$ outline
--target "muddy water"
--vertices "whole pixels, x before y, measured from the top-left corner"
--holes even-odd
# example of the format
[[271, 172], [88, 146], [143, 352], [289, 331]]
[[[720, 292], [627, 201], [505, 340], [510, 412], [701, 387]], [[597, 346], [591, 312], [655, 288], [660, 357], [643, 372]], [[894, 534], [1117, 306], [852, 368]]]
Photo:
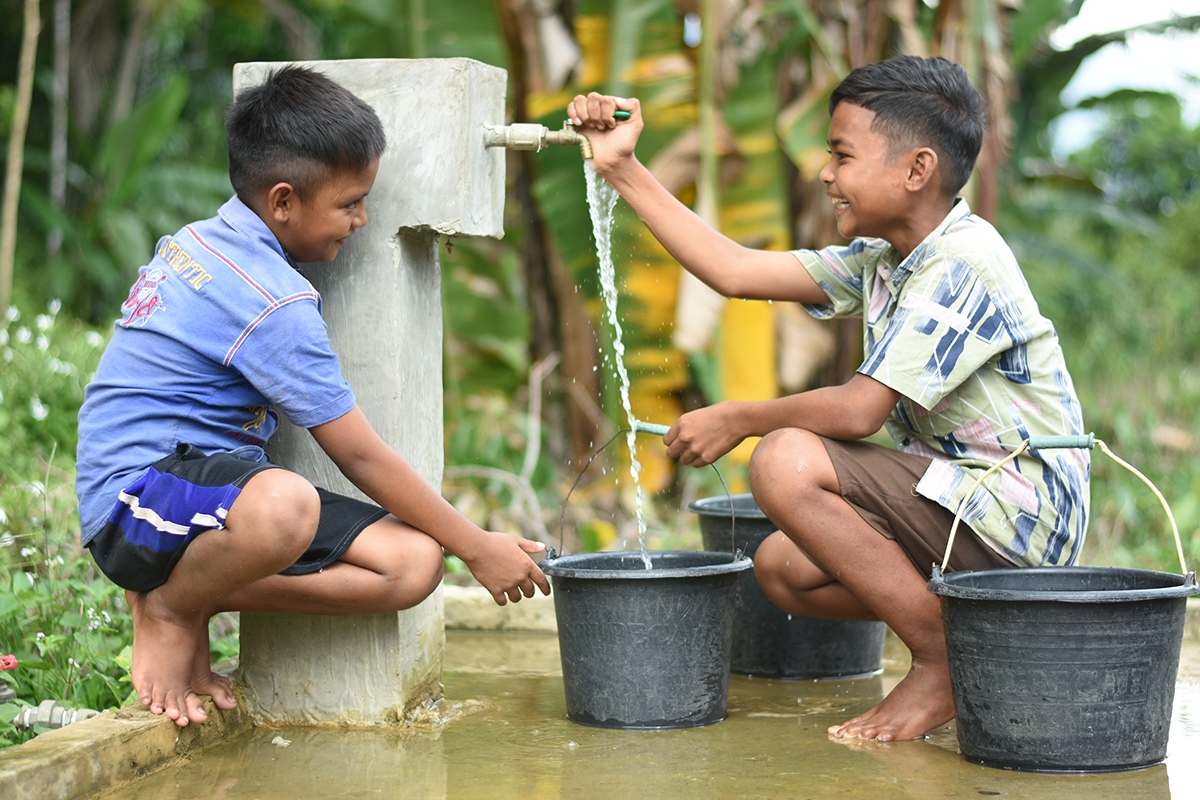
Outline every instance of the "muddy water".
[[959, 757], [952, 726], [922, 741], [883, 744], [834, 742], [825, 735], [826, 727], [871, 707], [907, 670], [906, 650], [889, 639], [884, 675], [858, 681], [783, 681], [731, 677], [728, 719], [708, 727], [669, 731], [620, 731], [583, 727], [566, 719], [556, 637], [548, 634], [447, 633], [445, 695], [439, 715], [416, 730], [396, 732], [261, 727], [206, 752], [189, 763], [152, 776], [103, 800], [218, 800], [308, 800], [318, 798], [439, 798], [624, 800], [628, 798], [840, 798], [936, 800], [973, 797], [1154, 800], [1195, 798], [1200, 784], [1200, 643], [1185, 646], [1167, 763], [1139, 771], [1103, 775], [1046, 775], [1010, 772], [971, 764]]

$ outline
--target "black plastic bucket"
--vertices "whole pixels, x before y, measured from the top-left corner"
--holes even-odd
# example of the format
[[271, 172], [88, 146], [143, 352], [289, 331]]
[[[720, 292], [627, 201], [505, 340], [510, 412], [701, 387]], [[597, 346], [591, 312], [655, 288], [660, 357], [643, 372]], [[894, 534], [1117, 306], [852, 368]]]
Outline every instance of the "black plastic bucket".
[[[734, 625], [731, 656], [732, 672], [758, 677], [799, 679], [864, 677], [880, 672], [887, 625], [882, 622], [827, 620], [786, 613], [774, 606], [761, 590], [752, 571], [739, 573], [734, 609]], [[704, 498], [691, 503], [688, 508], [698, 515], [705, 551], [729, 552], [736, 548], [753, 558], [759, 545], [778, 529], [757, 506], [751, 493]]]
[[1047, 567], [935, 573], [928, 588], [941, 597], [960, 747], [965, 759], [988, 766], [1033, 771], [1064, 772], [1120, 771], [1153, 765], [1165, 759], [1187, 598], [1200, 592], [1193, 577], [1152, 571], [1098, 567]]
[[651, 570], [646, 570], [640, 552], [587, 553], [544, 560], [539, 565], [552, 581], [568, 717], [574, 722], [595, 727], [630, 729], [689, 728], [718, 722], [726, 717], [734, 598], [738, 574], [753, 567], [750, 558], [734, 559], [730, 552], [650, 551]]

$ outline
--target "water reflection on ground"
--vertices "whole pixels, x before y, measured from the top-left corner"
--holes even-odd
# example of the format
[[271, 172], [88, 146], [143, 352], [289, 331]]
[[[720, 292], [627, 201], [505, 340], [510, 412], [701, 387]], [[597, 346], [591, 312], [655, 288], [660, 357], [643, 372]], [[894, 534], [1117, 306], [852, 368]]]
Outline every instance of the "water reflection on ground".
[[567, 720], [556, 637], [550, 634], [447, 633], [445, 698], [436, 716], [416, 730], [390, 731], [260, 728], [202, 754], [194, 760], [105, 797], [126, 800], [304, 800], [335, 797], [617, 800], [621, 798], [842, 798], [935, 800], [972, 797], [1153, 800], [1194, 798], [1200, 781], [1200, 643], [1187, 643], [1181, 665], [1167, 762], [1147, 769], [1103, 775], [1049, 775], [1011, 772], [971, 764], [960, 758], [952, 725], [922, 741], [887, 743], [830, 741], [825, 728], [873, 705], [904, 673], [908, 664], [904, 647], [889, 639], [884, 675], [858, 681], [784, 681], [731, 677], [728, 719], [718, 724], [688, 730], [624, 731], [583, 727]]

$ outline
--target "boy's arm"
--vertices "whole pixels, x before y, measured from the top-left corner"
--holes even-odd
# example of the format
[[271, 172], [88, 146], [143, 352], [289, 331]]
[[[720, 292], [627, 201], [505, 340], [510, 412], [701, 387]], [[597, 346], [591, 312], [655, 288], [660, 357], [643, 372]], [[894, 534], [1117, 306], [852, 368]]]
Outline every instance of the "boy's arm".
[[464, 561], [475, 577], [493, 596], [498, 604], [504, 605], [506, 597], [516, 603], [523, 596], [532, 597], [537, 585], [545, 595], [550, 593], [549, 581], [528, 555], [544, 550], [545, 545], [508, 534], [485, 531], [465, 518], [421, 477], [403, 458], [377, 435], [358, 406], [338, 419], [310, 429], [315, 440], [354, 485], [392, 514], [435, 539], [447, 550]]
[[[826, 304], [830, 300], [791, 253], [759, 250], [744, 247], [715, 230], [669, 193], [637, 159], [634, 148], [643, 126], [639, 101], [635, 99], [618, 99], [593, 93], [585, 97], [577, 96], [569, 106], [567, 113], [592, 144], [594, 169], [615, 189], [677, 261], [706, 284], [727, 297], [785, 300], [814, 304]], [[619, 107], [632, 113], [627, 121], [616, 122], [612, 113]]]
[[760, 436], [781, 428], [799, 428], [834, 439], [852, 441], [871, 435], [880, 429], [901, 397], [900, 393], [866, 375], [856, 374], [845, 385], [821, 388], [769, 401], [726, 401], [682, 415], [664, 436], [668, 456], [699, 468], [710, 464], [731, 450], [747, 437]]

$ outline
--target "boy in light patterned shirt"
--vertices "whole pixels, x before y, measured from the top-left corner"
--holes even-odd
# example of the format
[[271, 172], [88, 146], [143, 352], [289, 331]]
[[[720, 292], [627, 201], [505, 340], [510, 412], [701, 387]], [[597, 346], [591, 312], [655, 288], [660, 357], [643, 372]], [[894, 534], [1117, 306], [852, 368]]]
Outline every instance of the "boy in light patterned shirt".
[[[574, 98], [568, 113], [592, 142], [595, 166], [684, 267], [725, 296], [798, 301], [818, 318], [859, 316], [863, 319], [865, 360], [848, 383], [761, 402], [724, 402], [683, 415], [664, 436], [668, 454], [696, 467], [710, 464], [748, 436], [762, 436], [750, 463], [753, 497], [780, 530], [758, 546], [755, 573], [767, 596], [784, 611], [815, 617], [885, 621], [912, 650], [912, 670], [879, 705], [829, 730], [832, 736], [887, 740], [919, 737], [954, 718], [954, 710], [939, 599], [925, 587], [933, 564], [942, 560], [956, 511], [963, 514], [947, 570], [1074, 564], [1084, 540], [1088, 512], [1090, 463], [1086, 450], [1023, 453], [968, 494], [977, 477], [1033, 435], [1083, 433], [1079, 404], [1053, 326], [1041, 314], [1013, 255], [998, 233], [957, 197], [974, 167], [983, 138], [984, 103], [962, 68], [944, 59], [903, 56], [853, 70], [830, 99], [829, 160], [821, 175], [847, 246], [785, 253], [746, 249], [710, 228], [666, 191], [633, 155], [642, 124], [638, 100], [589, 95]], [[897, 449], [861, 441], [887, 425]], [[628, 122], [615, 122], [616, 108], [633, 112]]]

